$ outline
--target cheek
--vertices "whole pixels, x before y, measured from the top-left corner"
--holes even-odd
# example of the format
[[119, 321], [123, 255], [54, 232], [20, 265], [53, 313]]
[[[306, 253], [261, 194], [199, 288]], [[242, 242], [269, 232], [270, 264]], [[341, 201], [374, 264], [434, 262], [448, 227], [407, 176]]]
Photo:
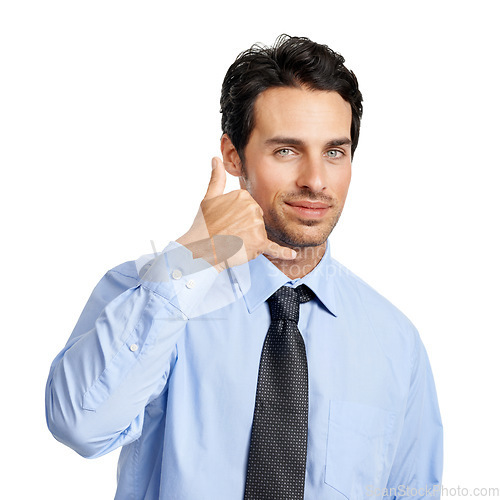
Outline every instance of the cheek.
[[339, 199], [343, 201], [346, 198], [351, 178], [351, 169], [349, 168], [342, 171], [336, 172], [332, 177], [330, 184], [332, 190]]
[[256, 175], [252, 177], [251, 186], [251, 193], [255, 200], [262, 206], [270, 206], [283, 189], [283, 179], [276, 175], [271, 174], [269, 169], [265, 172], [256, 172]]

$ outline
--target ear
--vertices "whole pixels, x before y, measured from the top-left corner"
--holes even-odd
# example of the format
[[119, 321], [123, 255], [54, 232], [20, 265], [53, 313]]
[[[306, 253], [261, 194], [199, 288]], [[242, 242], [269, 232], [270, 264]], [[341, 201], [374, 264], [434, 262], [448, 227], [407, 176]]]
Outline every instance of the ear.
[[226, 171], [230, 174], [237, 177], [242, 177], [242, 163], [238, 153], [232, 142], [227, 134], [224, 134], [221, 139], [221, 151], [223, 159], [224, 166]]

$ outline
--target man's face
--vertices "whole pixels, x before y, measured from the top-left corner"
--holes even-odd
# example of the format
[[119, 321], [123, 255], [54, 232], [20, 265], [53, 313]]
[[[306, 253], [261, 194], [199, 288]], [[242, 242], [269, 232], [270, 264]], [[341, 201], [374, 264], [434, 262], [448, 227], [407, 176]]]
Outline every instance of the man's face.
[[269, 239], [285, 246], [300, 247], [318, 246], [324, 243], [338, 221], [346, 199], [351, 175], [351, 143], [350, 139], [351, 111], [350, 105], [336, 92], [312, 91], [301, 88], [280, 87], [269, 89], [260, 94], [255, 103], [255, 125], [245, 150], [244, 172], [240, 180], [241, 187], [247, 189], [263, 210], [263, 215]]

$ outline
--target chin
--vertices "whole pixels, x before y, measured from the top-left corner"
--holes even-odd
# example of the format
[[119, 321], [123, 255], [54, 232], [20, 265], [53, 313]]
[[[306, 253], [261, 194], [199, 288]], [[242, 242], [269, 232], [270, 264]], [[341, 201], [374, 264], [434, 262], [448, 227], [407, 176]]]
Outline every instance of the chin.
[[316, 247], [320, 246], [326, 242], [327, 236], [326, 238], [318, 239], [309, 239], [305, 238], [295, 239], [290, 239], [289, 242], [286, 242], [287, 246], [298, 248], [311, 247]]
[[266, 227], [269, 239], [285, 246], [298, 248], [305, 247], [316, 247], [325, 243], [332, 230], [314, 234], [308, 234], [307, 230], [302, 232], [299, 230], [294, 232], [281, 230], [277, 228]]
[[269, 239], [277, 243], [285, 246], [298, 248], [305, 247], [316, 247], [324, 244], [339, 220], [340, 212], [336, 216], [323, 221], [313, 220], [307, 220], [293, 221], [287, 220], [271, 211], [265, 219], [265, 224]]

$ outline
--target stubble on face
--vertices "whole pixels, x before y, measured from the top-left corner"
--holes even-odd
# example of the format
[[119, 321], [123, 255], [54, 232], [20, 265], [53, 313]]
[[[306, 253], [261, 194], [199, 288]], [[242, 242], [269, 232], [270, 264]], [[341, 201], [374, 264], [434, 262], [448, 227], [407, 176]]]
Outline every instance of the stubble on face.
[[[342, 208], [336, 198], [319, 193], [315, 193], [308, 189], [304, 189], [293, 193], [282, 193], [275, 198], [273, 206], [266, 211], [263, 217], [266, 230], [269, 239], [281, 245], [297, 249], [320, 246], [324, 244], [340, 219]], [[300, 200], [313, 201], [325, 203], [331, 206], [331, 212], [327, 218], [319, 220], [315, 219], [298, 219], [290, 220], [284, 209], [285, 204]], [[242, 177], [248, 191], [252, 195], [252, 187], [246, 174], [244, 162], [242, 162]]]
[[[261, 207], [268, 239], [282, 246], [290, 247], [298, 251], [294, 261], [283, 261], [265, 256], [290, 277], [302, 277], [317, 265], [325, 251], [327, 239], [339, 220], [344, 204], [350, 180], [351, 167], [350, 128], [352, 119], [350, 106], [336, 92], [312, 91], [301, 88], [271, 88], [261, 93], [255, 104], [255, 123], [243, 155], [238, 154], [236, 169], [239, 174], [241, 189], [246, 189]], [[334, 156], [330, 156], [330, 151], [339, 152]]]
[[[335, 202], [331, 209], [331, 214], [327, 219], [322, 221], [298, 219], [297, 223], [291, 223], [281, 209], [280, 211], [281, 203], [277, 207], [272, 207], [264, 217], [264, 222], [269, 239], [282, 245], [296, 248], [311, 247], [315, 247], [324, 244], [336, 225], [340, 217], [341, 213]], [[327, 201], [324, 198], [309, 196], [306, 200], [313, 201]], [[309, 234], [308, 228], [315, 228], [314, 234]], [[294, 198], [304, 200], [304, 197], [295, 196]], [[293, 199], [289, 196], [285, 195], [288, 200]]]

